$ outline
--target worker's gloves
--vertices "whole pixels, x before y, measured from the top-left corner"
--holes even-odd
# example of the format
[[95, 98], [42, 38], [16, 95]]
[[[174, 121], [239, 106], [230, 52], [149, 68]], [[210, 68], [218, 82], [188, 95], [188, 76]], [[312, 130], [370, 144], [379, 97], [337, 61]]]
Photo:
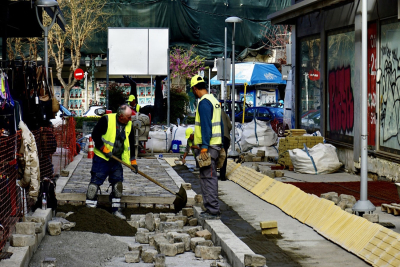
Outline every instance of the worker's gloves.
[[182, 160], [182, 164], [186, 164], [186, 162], [185, 158], [182, 158], [181, 162]]
[[112, 152], [105, 146], [103, 146], [101, 150], [103, 153], [107, 158], [111, 158], [112, 154]]
[[207, 161], [208, 157], [209, 159], [210, 154], [209, 154], [207, 149], [203, 148], [202, 150], [201, 148], [200, 157], [203, 161]]
[[138, 172], [138, 168], [136, 160], [137, 159], [131, 161], [132, 170], [131, 168], [132, 172], [133, 172], [137, 174]]

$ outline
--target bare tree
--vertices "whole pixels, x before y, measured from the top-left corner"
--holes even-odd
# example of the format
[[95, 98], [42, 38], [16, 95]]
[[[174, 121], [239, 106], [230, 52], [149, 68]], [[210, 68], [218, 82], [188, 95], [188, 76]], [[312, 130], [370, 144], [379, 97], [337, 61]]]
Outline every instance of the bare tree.
[[[55, 60], [57, 75], [56, 75], [61, 84], [64, 88], [65, 92], [64, 97], [64, 103], [69, 103], [69, 98], [70, 90], [75, 84], [77, 80], [74, 77], [73, 72], [80, 67], [81, 49], [85, 44], [86, 41], [105, 28], [106, 23], [108, 16], [103, 9], [107, 1], [105, 0], [57, 0], [63, 12], [66, 21], [65, 32], [61, 30], [58, 26], [54, 26], [48, 35], [49, 49], [49, 56]], [[65, 80], [62, 76], [62, 72], [64, 65], [64, 61], [67, 53], [71, 60], [71, 65], [69, 69], [69, 77]]]
[[265, 27], [265, 31], [262, 33], [265, 39], [264, 44], [264, 48], [265, 48], [271, 51], [276, 51], [278, 60], [278, 62], [282, 64], [286, 64], [287, 59], [286, 50], [286, 44], [288, 44], [290, 40], [291, 25], [269, 25]]

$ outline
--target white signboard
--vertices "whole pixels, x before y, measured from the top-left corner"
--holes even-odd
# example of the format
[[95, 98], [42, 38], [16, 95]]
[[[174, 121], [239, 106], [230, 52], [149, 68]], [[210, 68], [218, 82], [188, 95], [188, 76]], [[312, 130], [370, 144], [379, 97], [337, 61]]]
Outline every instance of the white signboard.
[[169, 57], [168, 53], [169, 43], [169, 29], [165, 28], [108, 28], [109, 69], [109, 75], [168, 75], [168, 63]]

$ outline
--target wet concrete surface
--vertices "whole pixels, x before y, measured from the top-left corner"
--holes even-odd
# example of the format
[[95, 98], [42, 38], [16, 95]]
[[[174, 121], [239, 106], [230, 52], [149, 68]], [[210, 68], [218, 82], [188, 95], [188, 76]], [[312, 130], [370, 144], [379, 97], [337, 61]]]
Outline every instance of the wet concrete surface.
[[[266, 257], [268, 267], [279, 267], [283, 266], [288, 267], [301, 266], [298, 261], [298, 259], [302, 259], [306, 256], [295, 254], [297, 253], [282, 250], [276, 243], [280, 236], [265, 236], [261, 234], [261, 231], [254, 228], [235, 211], [223, 201], [219, 200], [220, 204], [220, 209], [222, 214], [221, 219], [222, 222], [255, 253]], [[193, 189], [196, 193], [201, 194], [200, 182], [198, 173], [193, 173], [185, 166], [175, 166], [174, 169], [186, 182], [191, 183]], [[223, 194], [221, 191], [219, 194]]]

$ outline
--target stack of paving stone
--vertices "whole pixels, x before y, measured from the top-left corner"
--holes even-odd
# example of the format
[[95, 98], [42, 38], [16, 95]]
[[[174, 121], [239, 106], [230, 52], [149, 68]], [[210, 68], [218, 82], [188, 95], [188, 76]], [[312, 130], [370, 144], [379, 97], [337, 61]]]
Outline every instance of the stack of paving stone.
[[[253, 174], [249, 175], [252, 169], [245, 167], [228, 159], [227, 174], [227, 178], [232, 181], [241, 185], [255, 195], [269, 203], [275, 205], [288, 215], [309, 226], [326, 238], [358, 256], [374, 266], [400, 266], [400, 234], [370, 221], [365, 218], [355, 215], [345, 211], [333, 201], [308, 194], [291, 184], [286, 184], [259, 173], [259, 175]], [[354, 201], [353, 197], [344, 196], [340, 196], [340, 200]]]
[[215, 246], [211, 240], [212, 234], [207, 230], [203, 230], [202, 226], [197, 226], [197, 219], [193, 217], [195, 211], [191, 208], [184, 208], [181, 212], [176, 215], [173, 213], [162, 213], [158, 214], [148, 213], [145, 215], [131, 215], [131, 219], [127, 222], [137, 229], [136, 238], [136, 242], [142, 244], [149, 244], [152, 248], [144, 251], [142, 245], [129, 246], [129, 252], [125, 253], [125, 261], [131, 263], [137, 263], [141, 260], [146, 263], [155, 263], [155, 267], [160, 267], [165, 266], [165, 256], [172, 257], [189, 251], [193, 251], [196, 257], [205, 260], [221, 260], [221, 247]]
[[288, 150], [299, 149], [304, 149], [304, 144], [309, 148], [313, 148], [316, 144], [323, 143], [323, 137], [319, 136], [302, 136], [304, 129], [300, 132], [291, 132], [294, 131], [298, 131], [296, 128], [290, 131], [288, 136], [279, 140], [279, 146], [278, 155], [279, 153], [278, 163], [289, 168], [293, 167], [289, 154]]

